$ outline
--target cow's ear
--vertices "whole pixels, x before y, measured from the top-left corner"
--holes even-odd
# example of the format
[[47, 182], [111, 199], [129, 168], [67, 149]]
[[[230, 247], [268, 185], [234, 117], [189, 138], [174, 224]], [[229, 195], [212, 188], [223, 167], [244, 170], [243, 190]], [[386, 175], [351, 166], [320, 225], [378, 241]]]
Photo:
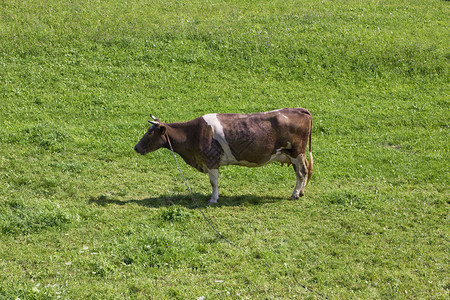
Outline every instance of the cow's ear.
[[161, 134], [162, 135], [164, 135], [166, 132], [166, 128], [163, 124], [163, 126], [160, 126]]

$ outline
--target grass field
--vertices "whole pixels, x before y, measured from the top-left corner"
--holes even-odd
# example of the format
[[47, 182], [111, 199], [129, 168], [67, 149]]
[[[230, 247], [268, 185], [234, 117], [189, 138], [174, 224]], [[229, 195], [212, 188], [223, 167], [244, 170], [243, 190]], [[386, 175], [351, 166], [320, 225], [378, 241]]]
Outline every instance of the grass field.
[[[11, 1], [0, 1], [0, 299], [324, 299], [446, 299], [450, 298], [449, 159], [449, 46], [450, 2], [437, 0], [323, 1], [156, 1]], [[221, 169], [219, 205], [208, 206], [210, 187], [208, 177], [183, 163], [181, 167], [196, 198], [192, 202], [169, 151], [163, 149], [143, 157], [134, 152], [133, 147], [147, 129], [150, 112], [165, 122], [186, 121], [210, 112], [252, 113], [285, 107], [306, 107], [314, 117], [312, 145], [316, 170], [303, 198], [289, 201], [296, 178], [292, 169], [274, 164], [259, 168], [228, 167]], [[224, 236], [240, 247], [230, 246], [213, 231], [202, 217], [201, 209]]]

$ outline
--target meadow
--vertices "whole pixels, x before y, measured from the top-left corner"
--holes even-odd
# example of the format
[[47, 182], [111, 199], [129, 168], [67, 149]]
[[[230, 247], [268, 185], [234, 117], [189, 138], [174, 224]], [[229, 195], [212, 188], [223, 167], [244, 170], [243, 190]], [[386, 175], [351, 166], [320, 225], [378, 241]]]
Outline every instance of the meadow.
[[[151, 1], [61, 1], [0, 1], [0, 299], [421, 299], [448, 299], [450, 295], [449, 164], [449, 46], [450, 2], [438, 0], [258, 1], [235, 0]], [[148, 128], [150, 113], [165, 122], [187, 121], [207, 113], [248, 113], [272, 110], [284, 107], [305, 107], [313, 114], [312, 147], [315, 171], [303, 199], [288, 201], [296, 181], [293, 169], [274, 164], [260, 168], [222, 167], [219, 180], [221, 195], [218, 205], [208, 205], [211, 189], [207, 176], [180, 162], [181, 168], [194, 194], [191, 200], [170, 151], [160, 150], [141, 157], [132, 149]], [[212, 230], [202, 216], [202, 211], [225, 237], [238, 246], [231, 246]]]

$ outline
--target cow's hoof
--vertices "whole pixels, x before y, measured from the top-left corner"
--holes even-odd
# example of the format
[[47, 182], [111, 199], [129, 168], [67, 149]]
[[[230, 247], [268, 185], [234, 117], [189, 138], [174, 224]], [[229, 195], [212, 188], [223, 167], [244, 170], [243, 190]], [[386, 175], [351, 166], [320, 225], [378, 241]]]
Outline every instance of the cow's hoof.
[[304, 196], [304, 193], [300, 193], [299, 195], [292, 195], [290, 199], [291, 200], [298, 200], [299, 198]]
[[210, 200], [209, 203], [209, 205], [217, 204], [218, 203], [217, 200], [213, 201], [214, 200]]

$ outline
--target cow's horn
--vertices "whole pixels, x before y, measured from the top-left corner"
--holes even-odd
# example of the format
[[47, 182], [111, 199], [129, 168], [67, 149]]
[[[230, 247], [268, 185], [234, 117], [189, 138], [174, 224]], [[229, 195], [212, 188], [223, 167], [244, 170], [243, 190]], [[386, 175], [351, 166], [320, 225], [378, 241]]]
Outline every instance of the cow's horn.
[[158, 121], [158, 119], [151, 114], [150, 115], [150, 116], [153, 120]]
[[160, 122], [151, 121], [149, 120], [148, 122], [153, 125], [158, 125], [159, 123]]

